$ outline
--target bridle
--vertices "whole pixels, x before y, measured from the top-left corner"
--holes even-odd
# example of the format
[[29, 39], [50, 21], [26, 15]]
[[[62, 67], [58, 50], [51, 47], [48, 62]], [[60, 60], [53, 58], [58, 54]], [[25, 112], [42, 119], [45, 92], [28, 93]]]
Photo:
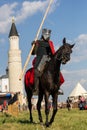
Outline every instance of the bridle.
[[72, 52], [71, 48], [68, 46], [63, 46], [65, 47], [62, 46], [60, 50], [59, 48], [59, 53], [57, 52], [58, 53], [56, 57], [56, 58], [57, 61], [61, 61], [61, 63], [65, 64], [66, 62], [70, 60], [70, 55]]

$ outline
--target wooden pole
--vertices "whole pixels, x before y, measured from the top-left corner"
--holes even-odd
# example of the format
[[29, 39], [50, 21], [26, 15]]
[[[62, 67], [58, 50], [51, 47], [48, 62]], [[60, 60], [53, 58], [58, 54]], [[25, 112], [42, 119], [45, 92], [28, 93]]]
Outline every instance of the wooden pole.
[[[47, 8], [41, 23], [37, 33], [34, 41], [36, 41], [37, 40], [40, 33], [42, 27], [47, 15], [51, 5], [53, 1], [54, 0], [50, 0], [50, 1]], [[33, 44], [31, 49], [29, 53], [26, 61], [23, 69], [19, 77], [19, 80], [21, 80], [24, 74], [30, 59], [31, 54], [34, 48], [35, 44]]]

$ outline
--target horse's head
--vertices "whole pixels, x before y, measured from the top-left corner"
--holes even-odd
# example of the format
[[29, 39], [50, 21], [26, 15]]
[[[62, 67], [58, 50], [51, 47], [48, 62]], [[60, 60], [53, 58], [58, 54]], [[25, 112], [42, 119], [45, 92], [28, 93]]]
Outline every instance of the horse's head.
[[[73, 48], [75, 44], [71, 45], [68, 43], [66, 43], [66, 38], [64, 38], [63, 41], [63, 45], [59, 48], [57, 52], [58, 52], [58, 55], [56, 55], [58, 60], [60, 60], [62, 64], [66, 64], [70, 59], [70, 55], [72, 52], [72, 48]], [[56, 54], [57, 54], [57, 53], [56, 52]]]

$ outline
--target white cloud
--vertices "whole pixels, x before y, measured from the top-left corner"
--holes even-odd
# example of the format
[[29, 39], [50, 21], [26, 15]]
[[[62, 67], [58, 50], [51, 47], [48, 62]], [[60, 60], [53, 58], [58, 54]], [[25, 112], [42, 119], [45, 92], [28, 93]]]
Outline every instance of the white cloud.
[[[29, 17], [37, 13], [38, 12], [44, 12], [46, 9], [48, 5], [49, 0], [44, 0], [46, 1], [37, 0], [39, 1], [34, 1], [28, 2], [30, 1], [23, 1], [25, 2], [21, 3], [21, 5], [17, 2], [15, 2], [11, 4], [5, 4], [0, 7], [0, 19], [1, 17], [0, 22], [0, 33], [3, 33], [1, 34], [8, 32], [8, 28], [12, 18], [14, 16], [17, 22], [17, 23], [21, 23], [22, 22]], [[58, 2], [59, 1], [55, 0], [54, 1], [53, 3], [50, 11], [53, 12], [56, 7], [57, 5], [58, 7]]]
[[75, 45], [73, 49], [73, 54], [71, 55], [73, 55], [71, 63], [72, 62], [80, 62], [86, 60], [87, 60], [87, 34], [83, 34], [79, 35], [75, 40], [74, 39]]
[[75, 76], [75, 73], [78, 77], [79, 75], [82, 76], [87, 75], [87, 70], [83, 69], [82, 68], [79, 72], [79, 70], [75, 70], [71, 71], [63, 69], [62, 72], [67, 75], [70, 75], [68, 74]]
[[87, 80], [82, 78], [80, 81], [81, 84], [83, 84], [87, 83]]
[[87, 34], [82, 34], [77, 37], [76, 42], [77, 42], [81, 45], [86, 44], [87, 42]]
[[2, 21], [2, 22], [7, 19], [10, 18], [8, 17], [15, 14], [14, 9], [16, 8], [17, 4], [16, 2], [10, 5], [11, 4], [5, 4], [0, 7], [0, 19], [1, 17], [0, 22]]
[[43, 10], [46, 6], [47, 5], [47, 1], [43, 2], [39, 1], [35, 1], [31, 2], [26, 1], [22, 3], [22, 7], [18, 12], [16, 17], [17, 21], [21, 21], [27, 18], [28, 17], [29, 17], [33, 15], [39, 11], [43, 11]]
[[0, 33], [2, 33], [2, 34], [6, 32], [8, 28], [8, 26], [10, 22], [10, 18], [15, 14], [14, 9], [16, 8], [17, 4], [16, 2], [14, 3], [10, 5], [11, 4], [6, 4], [0, 7]]

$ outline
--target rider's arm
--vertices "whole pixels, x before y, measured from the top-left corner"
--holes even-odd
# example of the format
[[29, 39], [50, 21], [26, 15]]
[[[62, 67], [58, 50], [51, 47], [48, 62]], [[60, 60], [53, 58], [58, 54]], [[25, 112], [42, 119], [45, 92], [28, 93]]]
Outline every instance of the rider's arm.
[[38, 47], [38, 41], [34, 41], [31, 43], [32, 45], [35, 44], [34, 48], [32, 52], [32, 55], [36, 55]]

